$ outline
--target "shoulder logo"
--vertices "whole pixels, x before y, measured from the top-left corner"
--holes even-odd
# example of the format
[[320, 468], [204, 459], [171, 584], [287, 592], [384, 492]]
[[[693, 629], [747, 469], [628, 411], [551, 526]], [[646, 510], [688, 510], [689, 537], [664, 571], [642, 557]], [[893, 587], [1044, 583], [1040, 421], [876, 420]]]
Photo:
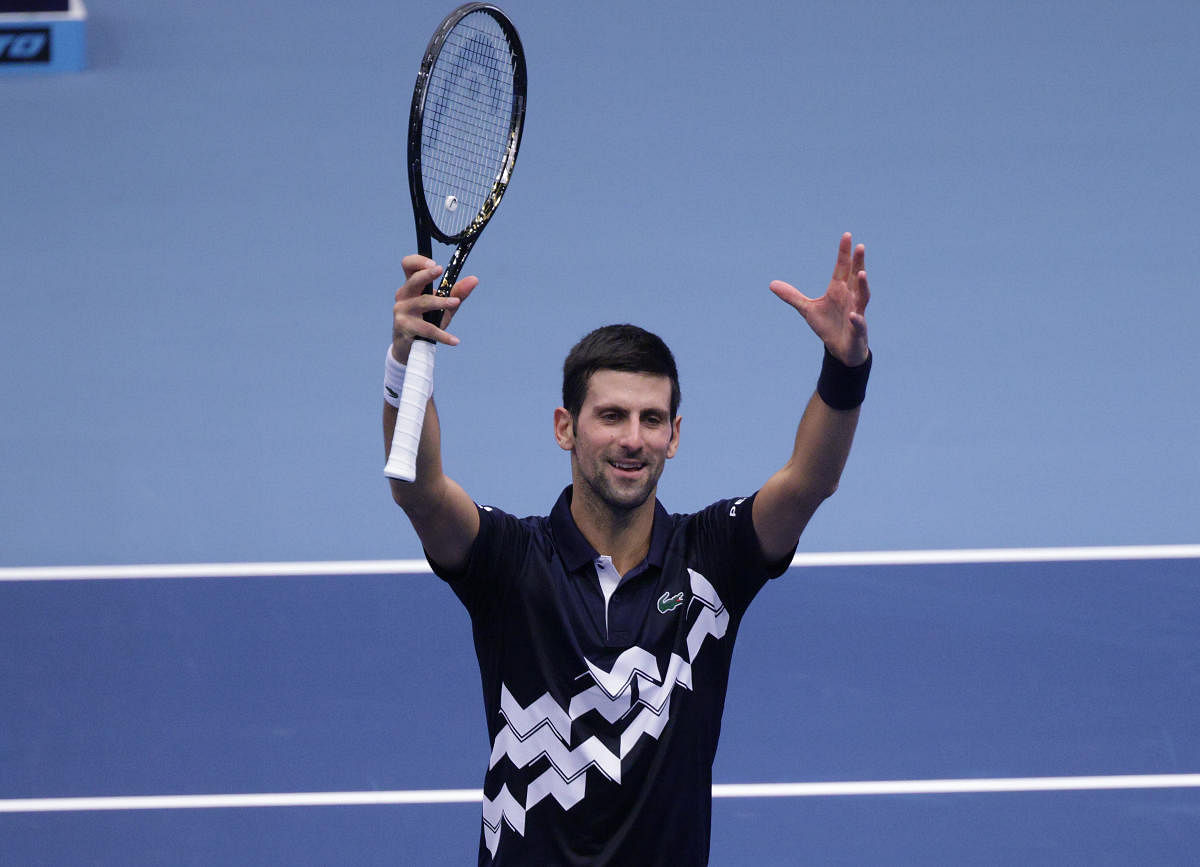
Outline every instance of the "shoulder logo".
[[729, 517], [736, 517], [737, 507], [741, 505], [745, 501], [746, 497], [736, 499], [729, 510]]
[[668, 590], [657, 601], [658, 609], [659, 613], [666, 614], [671, 612], [680, 606], [684, 604], [685, 592], [681, 592], [671, 595]]

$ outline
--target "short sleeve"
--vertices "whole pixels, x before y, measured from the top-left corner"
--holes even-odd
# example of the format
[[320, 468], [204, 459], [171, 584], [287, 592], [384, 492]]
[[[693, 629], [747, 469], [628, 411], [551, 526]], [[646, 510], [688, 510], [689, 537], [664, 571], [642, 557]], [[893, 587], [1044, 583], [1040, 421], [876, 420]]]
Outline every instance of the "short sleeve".
[[474, 541], [465, 567], [458, 571], [447, 570], [426, 555], [434, 574], [446, 582], [474, 619], [495, 608], [521, 571], [528, 555], [532, 533], [527, 523], [495, 507], [477, 505], [479, 516], [479, 531]]
[[790, 565], [793, 554], [774, 562], [768, 562], [764, 557], [753, 523], [752, 510], [755, 497], [750, 496], [719, 501], [694, 515], [689, 535], [697, 569], [711, 581], [725, 600], [739, 612], [743, 612], [766, 582], [782, 574]]

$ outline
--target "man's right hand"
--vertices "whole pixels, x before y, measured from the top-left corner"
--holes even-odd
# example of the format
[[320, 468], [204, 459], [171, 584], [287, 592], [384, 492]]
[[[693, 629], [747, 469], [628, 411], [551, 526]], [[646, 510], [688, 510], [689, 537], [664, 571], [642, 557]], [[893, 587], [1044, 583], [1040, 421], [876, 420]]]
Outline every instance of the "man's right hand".
[[[404, 257], [402, 265], [407, 281], [396, 291], [393, 312], [393, 341], [392, 352], [397, 361], [406, 363], [413, 340], [420, 337], [455, 346], [461, 341], [446, 330], [455, 311], [478, 285], [478, 278], [472, 275], [458, 280], [449, 297], [440, 297], [434, 294], [423, 294], [425, 288], [442, 276], [443, 269], [429, 258], [415, 254]], [[441, 327], [435, 326], [424, 319], [424, 314], [435, 310], [444, 311]]]
[[[455, 571], [464, 568], [480, 525], [478, 510], [472, 499], [461, 487], [442, 472], [440, 425], [435, 407], [431, 400], [426, 411], [422, 432], [417, 479], [413, 484], [389, 479], [393, 499], [405, 511], [428, 557], [448, 570]], [[479, 283], [474, 275], [459, 280], [447, 298], [423, 293], [424, 288], [442, 275], [443, 269], [427, 257], [411, 254], [401, 262], [407, 279], [396, 293], [393, 311], [393, 354], [398, 362], [407, 363], [410, 349], [417, 336], [456, 346], [460, 340], [445, 330], [453, 314]], [[385, 449], [390, 446], [397, 413], [395, 406], [383, 403], [383, 428]], [[443, 310], [443, 322], [440, 328], [425, 321], [422, 314], [432, 310]]]

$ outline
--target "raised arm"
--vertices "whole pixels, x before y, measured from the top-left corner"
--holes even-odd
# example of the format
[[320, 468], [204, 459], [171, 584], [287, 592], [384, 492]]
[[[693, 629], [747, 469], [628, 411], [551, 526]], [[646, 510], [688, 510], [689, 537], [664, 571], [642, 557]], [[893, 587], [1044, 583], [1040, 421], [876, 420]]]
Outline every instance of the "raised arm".
[[777, 296], [797, 310], [826, 347], [826, 359], [818, 392], [811, 397], [798, 426], [793, 451], [787, 463], [764, 484], [755, 499], [753, 519], [761, 547], [769, 560], [778, 560], [791, 552], [818, 506], [836, 490], [850, 450], [859, 415], [857, 387], [864, 385], [870, 358], [864, 314], [870, 295], [865, 269], [865, 247], [855, 246], [848, 232], [840, 240], [833, 277], [824, 295], [812, 300], [784, 281], [773, 281], [769, 287]]
[[[418, 453], [416, 479], [410, 483], [389, 478], [393, 499], [405, 512], [430, 558], [443, 567], [452, 571], [464, 566], [479, 528], [478, 513], [473, 501], [463, 488], [443, 473], [441, 458], [440, 424], [432, 398], [427, 409]], [[454, 313], [479, 283], [474, 276], [459, 280], [449, 297], [442, 298], [432, 294], [422, 294], [422, 289], [442, 274], [442, 269], [428, 258], [412, 255], [402, 260], [406, 281], [396, 293], [393, 311], [393, 338], [390, 352], [395, 361], [405, 364], [414, 339], [424, 337], [449, 345], [457, 345], [460, 340], [446, 330]], [[390, 450], [397, 409], [385, 401], [383, 409], [383, 429], [386, 454]], [[432, 310], [444, 310], [442, 325], [439, 329], [423, 319], [423, 314]]]

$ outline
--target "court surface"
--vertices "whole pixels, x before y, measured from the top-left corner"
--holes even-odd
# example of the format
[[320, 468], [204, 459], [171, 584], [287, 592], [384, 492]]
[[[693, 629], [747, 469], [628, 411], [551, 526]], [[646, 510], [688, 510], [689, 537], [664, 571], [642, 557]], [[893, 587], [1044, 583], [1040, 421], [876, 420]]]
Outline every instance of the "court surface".
[[[1193, 864], [1200, 833], [1200, 636], [1195, 625], [1200, 548], [1173, 548], [806, 555], [755, 600], [740, 636], [715, 775], [713, 864], [882, 863]], [[0, 570], [0, 675], [8, 697], [0, 709], [0, 864], [383, 864], [464, 864], [474, 858], [480, 815], [478, 791], [488, 752], [467, 618], [450, 592], [417, 561]]]

